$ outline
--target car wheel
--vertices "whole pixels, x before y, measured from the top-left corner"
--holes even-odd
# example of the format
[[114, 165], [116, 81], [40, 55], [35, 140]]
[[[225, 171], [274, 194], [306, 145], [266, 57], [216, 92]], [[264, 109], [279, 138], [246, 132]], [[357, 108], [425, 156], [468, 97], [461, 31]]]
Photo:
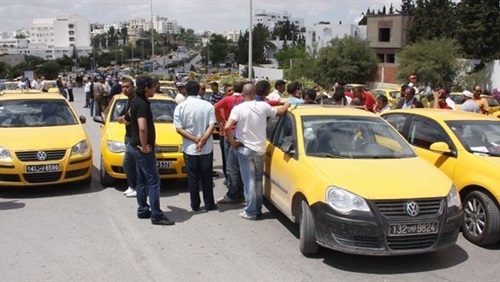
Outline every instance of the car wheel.
[[500, 224], [500, 212], [495, 202], [487, 195], [479, 191], [473, 191], [466, 195], [463, 206], [464, 212], [464, 218], [462, 226], [464, 237], [473, 243], [479, 245], [487, 245], [495, 243], [499, 240]]
[[300, 250], [303, 255], [307, 256], [316, 254], [318, 251], [318, 245], [316, 241], [315, 228], [314, 220], [311, 211], [307, 202], [304, 199], [301, 204], [300, 229]]
[[107, 187], [111, 186], [113, 185], [115, 181], [106, 171], [102, 158], [101, 157], [100, 168], [100, 181], [102, 186]]

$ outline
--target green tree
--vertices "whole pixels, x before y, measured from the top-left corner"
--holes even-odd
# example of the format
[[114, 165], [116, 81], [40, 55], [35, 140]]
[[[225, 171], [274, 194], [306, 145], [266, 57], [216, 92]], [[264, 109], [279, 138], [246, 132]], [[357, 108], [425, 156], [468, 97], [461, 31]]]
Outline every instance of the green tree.
[[4, 62], [0, 62], [0, 78], [7, 78], [9, 74], [9, 69], [10, 69], [8, 65]]
[[405, 15], [413, 15], [415, 9], [415, 5], [414, 0], [402, 0], [401, 2], [401, 9], [397, 11], [399, 13]]
[[208, 61], [215, 63], [223, 62], [226, 58], [229, 52], [229, 47], [230, 43], [224, 36], [217, 34], [212, 34], [209, 41], [207, 46], [204, 46], [201, 53], [203, 61], [208, 64]]
[[427, 84], [434, 88], [439, 87], [451, 87], [460, 69], [460, 64], [458, 60], [462, 55], [459, 45], [455, 40], [443, 38], [444, 39], [427, 40], [421, 41], [412, 45], [407, 46], [397, 54], [397, 59], [399, 63], [398, 75], [397, 76], [400, 82], [406, 82], [409, 74], [417, 74], [420, 83]]
[[410, 42], [416, 42], [420, 40], [428, 40], [445, 37], [453, 38], [456, 30], [455, 5], [452, 0], [435, 0], [431, 1], [427, 0], [417, 0], [415, 9], [413, 11], [413, 18], [408, 29], [409, 33]]
[[42, 58], [35, 56], [29, 55], [25, 55], [25, 61], [29, 67], [30, 66], [35, 67], [43, 64], [46, 60]]
[[51, 80], [51, 79], [55, 79], [59, 73], [61, 69], [60, 65], [55, 61], [53, 59], [42, 64], [43, 65], [38, 68], [38, 74], [39, 74], [46, 77], [44, 78]]
[[253, 61], [258, 64], [263, 64], [267, 63], [267, 50], [271, 50], [275, 51], [276, 47], [271, 41], [271, 34], [268, 27], [260, 23], [254, 26], [252, 33], [253, 37], [252, 43], [253, 49]]
[[352, 37], [347, 37], [340, 39], [336, 38], [331, 41], [331, 45], [323, 48], [319, 50], [319, 54], [315, 67], [313, 80], [325, 88], [330, 87], [333, 83], [338, 82], [342, 84], [349, 83], [364, 83], [372, 79], [376, 73], [378, 62], [376, 54], [370, 47], [368, 41]]
[[288, 47], [284, 46], [282, 49], [275, 54], [275, 58], [278, 62], [280, 68], [286, 69], [290, 68], [291, 61], [293, 66], [293, 61], [295, 61], [305, 59], [309, 56], [304, 46]]

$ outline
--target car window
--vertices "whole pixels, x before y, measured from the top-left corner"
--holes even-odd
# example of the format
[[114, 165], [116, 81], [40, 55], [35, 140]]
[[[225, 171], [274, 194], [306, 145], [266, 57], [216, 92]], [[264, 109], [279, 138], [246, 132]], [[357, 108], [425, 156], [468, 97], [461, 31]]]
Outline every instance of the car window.
[[487, 97], [486, 99], [488, 103], [488, 106], [491, 107], [498, 106], [500, 105], [496, 99], [495, 98]]
[[27, 99], [25, 100], [14, 100], [0, 101], [0, 127], [30, 127], [53, 126], [58, 126], [73, 125], [78, 123], [77, 119], [67, 102], [62, 100], [41, 100]]
[[293, 140], [295, 135], [291, 116], [289, 115], [285, 115], [287, 116], [283, 116], [280, 126], [276, 134], [274, 145], [280, 148], [286, 140], [287, 141], [291, 141]]
[[462, 101], [462, 96], [460, 95], [451, 95], [449, 96], [451, 100], [457, 104], [462, 104], [463, 100]]
[[[150, 100], [150, 105], [153, 116], [154, 123], [173, 123], [173, 115], [176, 105], [177, 105], [175, 101], [159, 100]], [[117, 122], [119, 114], [121, 113], [126, 104], [127, 100], [123, 99], [120, 99], [115, 102], [110, 121], [113, 122]]]
[[431, 144], [438, 142], [445, 142], [451, 147], [446, 136], [445, 132], [435, 123], [431, 121], [419, 119], [414, 119], [411, 124], [408, 135], [408, 140], [412, 145], [426, 149], [429, 149]]
[[390, 93], [389, 91], [390, 95], [393, 99], [397, 99], [401, 97], [401, 95], [400, 91], [390, 91]]
[[406, 122], [409, 116], [408, 115], [398, 114], [392, 114], [383, 116], [381, 117], [385, 118], [399, 133], [403, 134], [404, 133], [404, 129]]
[[500, 156], [500, 121], [482, 121], [462, 120], [460, 121], [449, 121], [447, 124], [462, 144], [466, 150], [472, 153], [484, 155]]
[[271, 141], [272, 139], [273, 134], [275, 126], [276, 126], [280, 118], [281, 117], [276, 116], [268, 119], [266, 129], [266, 137], [268, 141]]

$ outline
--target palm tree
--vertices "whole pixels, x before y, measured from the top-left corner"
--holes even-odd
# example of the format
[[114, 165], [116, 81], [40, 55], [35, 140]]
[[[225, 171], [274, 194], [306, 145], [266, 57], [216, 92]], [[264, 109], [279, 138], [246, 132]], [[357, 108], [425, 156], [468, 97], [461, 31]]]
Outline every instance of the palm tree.
[[268, 28], [268, 27], [260, 23], [253, 27], [253, 56], [255, 63], [263, 64], [267, 62], [267, 51], [272, 51], [276, 50], [276, 46], [271, 42], [271, 33]]

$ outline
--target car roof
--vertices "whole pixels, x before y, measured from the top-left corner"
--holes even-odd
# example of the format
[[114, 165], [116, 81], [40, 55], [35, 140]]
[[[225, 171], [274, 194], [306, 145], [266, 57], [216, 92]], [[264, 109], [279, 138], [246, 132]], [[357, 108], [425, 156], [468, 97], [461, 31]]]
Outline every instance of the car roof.
[[473, 113], [456, 110], [433, 109], [429, 108], [414, 108], [416, 109], [396, 110], [392, 110], [385, 113], [382, 115], [389, 114], [402, 113], [411, 114], [415, 114], [431, 118], [437, 120], [443, 121], [466, 120], [489, 120], [500, 121], [500, 120], [492, 117], [476, 113]]
[[58, 93], [54, 93], [42, 92], [38, 90], [20, 91], [22, 90], [5, 90], [0, 92], [0, 100], [8, 100], [31, 99], [51, 99], [60, 100], [65, 99], [62, 95]]
[[331, 115], [340, 116], [349, 116], [372, 117], [379, 117], [372, 113], [358, 108], [352, 107], [341, 106], [329, 105], [301, 105], [296, 106], [294, 105], [290, 106], [289, 111], [295, 115], [306, 116]]
[[[149, 99], [152, 100], [161, 100], [174, 101], [175, 103], [175, 100], [167, 96], [163, 95], [160, 93], [157, 94], [154, 94], [156, 95]], [[115, 95], [116, 99], [124, 100], [129, 98], [128, 97], [122, 93], [120, 94]]]

